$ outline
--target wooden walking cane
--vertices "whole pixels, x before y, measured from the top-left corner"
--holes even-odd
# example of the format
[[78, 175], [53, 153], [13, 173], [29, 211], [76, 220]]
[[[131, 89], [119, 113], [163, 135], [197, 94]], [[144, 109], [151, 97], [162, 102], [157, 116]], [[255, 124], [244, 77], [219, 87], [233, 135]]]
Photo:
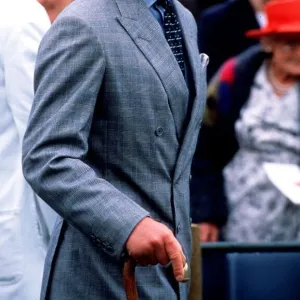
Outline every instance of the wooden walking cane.
[[[125, 288], [126, 298], [128, 300], [138, 300], [138, 295], [135, 278], [135, 269], [136, 265], [133, 259], [129, 258], [125, 263], [124, 265], [123, 274], [123, 279]], [[188, 281], [189, 279], [188, 266], [187, 262], [184, 268], [185, 273], [184, 274], [184, 282]]]
[[[200, 251], [198, 234], [198, 230], [196, 225], [192, 225], [193, 246], [191, 266], [191, 271], [188, 270], [188, 264], [185, 265], [184, 270], [185, 271], [184, 276], [184, 281], [188, 281], [192, 275], [191, 285], [190, 286], [189, 300], [195, 300], [195, 299], [199, 300], [202, 298], [201, 291], [201, 276], [200, 255]], [[128, 258], [124, 264], [123, 275], [123, 279], [125, 288], [126, 298], [128, 300], [138, 300], [138, 295], [135, 278], [135, 271], [136, 263], [132, 258]]]
[[[192, 253], [191, 270], [188, 270], [188, 264], [185, 265], [185, 272], [184, 276], [186, 282], [191, 276], [190, 290], [188, 300], [198, 300], [202, 299], [202, 295], [201, 284], [202, 280], [201, 275], [201, 255], [199, 243], [198, 230], [198, 226], [193, 224], [192, 225], [193, 249]], [[135, 271], [136, 263], [132, 258], [128, 258], [124, 264], [123, 275], [123, 279], [125, 288], [126, 298], [128, 300], [138, 300], [138, 294], [136, 286], [135, 277]]]
[[124, 265], [123, 274], [123, 279], [125, 288], [126, 298], [128, 300], [138, 300], [138, 294], [136, 285], [135, 274], [135, 270], [136, 264], [134, 260], [132, 258], [128, 258], [125, 263]]

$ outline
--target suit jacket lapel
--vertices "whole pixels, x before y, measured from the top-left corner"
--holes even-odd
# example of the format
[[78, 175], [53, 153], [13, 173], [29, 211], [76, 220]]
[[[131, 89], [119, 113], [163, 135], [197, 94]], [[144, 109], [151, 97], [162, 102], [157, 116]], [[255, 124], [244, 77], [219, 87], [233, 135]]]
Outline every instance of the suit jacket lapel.
[[181, 132], [185, 119], [185, 115], [181, 112], [185, 111], [186, 104], [188, 100], [188, 89], [186, 83], [179, 66], [166, 40], [162, 29], [159, 23], [155, 19], [146, 5], [143, 0], [115, 0], [122, 15], [118, 19], [120, 23], [131, 37], [133, 41], [141, 51], [153, 67], [160, 79], [168, 96], [168, 103], [174, 119], [178, 140], [183, 132]]
[[[186, 120], [186, 106], [189, 99], [189, 91], [179, 66], [164, 36], [161, 26], [155, 19], [146, 5], [143, 0], [115, 0], [122, 15], [117, 19], [153, 67], [160, 79], [165, 89], [168, 96], [169, 105], [173, 115], [178, 139], [181, 140], [183, 124]], [[187, 63], [189, 63], [195, 88], [195, 98], [191, 99], [193, 102], [191, 115], [179, 155], [175, 172], [175, 177], [179, 177], [186, 163], [186, 158], [192, 156], [188, 154], [194, 150], [190, 147], [191, 141], [196, 139], [196, 125], [200, 124], [200, 120], [204, 106], [204, 101], [200, 104], [199, 95], [204, 86], [200, 87], [199, 78], [203, 77], [202, 80], [203, 86], [205, 81], [204, 74], [201, 67], [196, 41], [196, 37], [191, 37], [189, 31], [189, 22], [183, 14], [178, 14], [179, 20], [182, 27], [186, 52], [187, 52]], [[175, 2], [177, 11], [180, 11], [179, 4]]]
[[[178, 14], [179, 20], [181, 25], [187, 56], [187, 61], [190, 65], [191, 72], [194, 88], [195, 89], [194, 98], [189, 100], [192, 101], [192, 109], [183, 141], [181, 149], [179, 154], [175, 171], [175, 180], [179, 178], [181, 174], [187, 163], [186, 159], [192, 159], [193, 156], [192, 153], [195, 150], [190, 146], [194, 143], [198, 136], [197, 134], [197, 126], [200, 127], [200, 120], [202, 117], [204, 109], [204, 105], [206, 84], [205, 70], [204, 61], [201, 65], [198, 50], [198, 46], [196, 43], [196, 37], [191, 36], [189, 29], [190, 23], [191, 22], [186, 19], [185, 14]], [[180, 4], [174, 1], [177, 11], [179, 10], [179, 6]], [[198, 96], [202, 93], [203, 100], [200, 104], [201, 97]]]
[[[195, 91], [190, 91], [194, 98], [189, 100], [192, 101], [192, 109], [190, 117], [187, 128], [188, 129], [197, 118], [195, 117], [199, 115], [199, 110], [200, 108], [199, 103], [196, 102], [197, 98], [196, 96], [200, 93], [199, 86], [199, 82], [201, 71], [199, 64], [198, 45], [194, 42], [196, 42], [196, 37], [191, 36], [190, 32], [188, 29], [190, 25], [184, 14], [176, 14], [178, 15], [182, 30], [184, 43], [187, 55], [186, 60], [186, 64], [189, 64], [191, 72], [192, 79], [192, 83], [190, 85], [191, 89], [193, 87]], [[176, 9], [178, 10], [179, 3], [174, 1]], [[197, 62], [198, 59], [198, 64]]]

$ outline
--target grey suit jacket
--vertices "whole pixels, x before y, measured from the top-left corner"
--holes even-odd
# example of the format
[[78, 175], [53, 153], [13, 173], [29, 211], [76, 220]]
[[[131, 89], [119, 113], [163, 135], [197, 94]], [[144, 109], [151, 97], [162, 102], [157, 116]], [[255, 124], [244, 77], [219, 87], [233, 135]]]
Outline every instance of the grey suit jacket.
[[[190, 13], [176, 1], [194, 84], [194, 94], [191, 118], [187, 119], [188, 89], [180, 68], [165, 39], [162, 29], [142, 0], [79, 0], [74, 2], [60, 15], [42, 41], [37, 61], [35, 81], [36, 94], [23, 148], [23, 167], [25, 176], [32, 187], [61, 217], [56, 224], [46, 262], [41, 299], [71, 300], [125, 299], [122, 277], [124, 246], [129, 235], [138, 222], [148, 215], [172, 228], [189, 260], [191, 249], [189, 199], [189, 173], [203, 111], [205, 98], [205, 69], [198, 56], [196, 26]], [[186, 299], [189, 285], [176, 283], [169, 267], [137, 267], [137, 282], [140, 299]]]

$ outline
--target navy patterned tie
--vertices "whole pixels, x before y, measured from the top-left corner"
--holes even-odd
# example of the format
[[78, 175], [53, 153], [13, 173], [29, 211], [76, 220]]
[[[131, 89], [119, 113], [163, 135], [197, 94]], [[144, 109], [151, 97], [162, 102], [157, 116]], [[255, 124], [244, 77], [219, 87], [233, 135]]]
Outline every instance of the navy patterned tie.
[[166, 39], [178, 63], [183, 74], [185, 74], [185, 69], [183, 49], [183, 44], [182, 33], [176, 12], [171, 1], [172, 0], [162, 0], [162, 6], [163, 6], [165, 10], [164, 17], [164, 30]]

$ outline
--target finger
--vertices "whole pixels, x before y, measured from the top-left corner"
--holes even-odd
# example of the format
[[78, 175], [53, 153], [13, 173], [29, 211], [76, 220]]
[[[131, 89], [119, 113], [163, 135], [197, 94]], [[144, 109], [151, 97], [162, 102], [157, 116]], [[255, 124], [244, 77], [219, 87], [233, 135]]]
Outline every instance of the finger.
[[170, 257], [171, 262], [173, 270], [174, 276], [175, 277], [177, 281], [183, 281], [184, 277], [184, 271], [183, 267], [184, 267], [182, 260], [182, 257], [180, 252], [175, 252], [177, 253], [173, 253]]
[[160, 263], [162, 265], [167, 265], [170, 261], [170, 260], [166, 252], [164, 245], [162, 246], [164, 247], [158, 247], [155, 251], [156, 256], [158, 263]]
[[213, 242], [213, 237], [214, 233], [213, 235], [213, 230], [211, 229], [209, 229], [207, 238], [207, 242]]
[[205, 229], [206, 235], [205, 240], [206, 238], [205, 242], [211, 242], [212, 235], [212, 231], [210, 227], [206, 227]]
[[219, 232], [218, 228], [213, 228], [211, 235], [211, 241], [213, 242], [217, 242], [219, 236]]
[[209, 238], [209, 231], [208, 231], [206, 226], [202, 226], [199, 228], [200, 232], [200, 242], [207, 242]]
[[140, 266], [156, 265], [158, 264], [158, 260], [157, 259], [154, 255], [150, 255], [148, 254], [149, 255], [144, 255], [137, 258], [136, 260], [136, 264]]
[[148, 264], [146, 260], [140, 259], [141, 260], [137, 260], [136, 263], [137, 266], [148, 266]]
[[148, 257], [148, 265], [157, 265], [159, 263], [156, 257], [157, 256], [150, 256], [152, 257]]
[[169, 241], [166, 242], [165, 247], [168, 256], [171, 262], [173, 270], [174, 276], [175, 277], [177, 281], [183, 281], [184, 279], [184, 272], [183, 268], [184, 266], [183, 264], [182, 249], [175, 237], [171, 237]]

